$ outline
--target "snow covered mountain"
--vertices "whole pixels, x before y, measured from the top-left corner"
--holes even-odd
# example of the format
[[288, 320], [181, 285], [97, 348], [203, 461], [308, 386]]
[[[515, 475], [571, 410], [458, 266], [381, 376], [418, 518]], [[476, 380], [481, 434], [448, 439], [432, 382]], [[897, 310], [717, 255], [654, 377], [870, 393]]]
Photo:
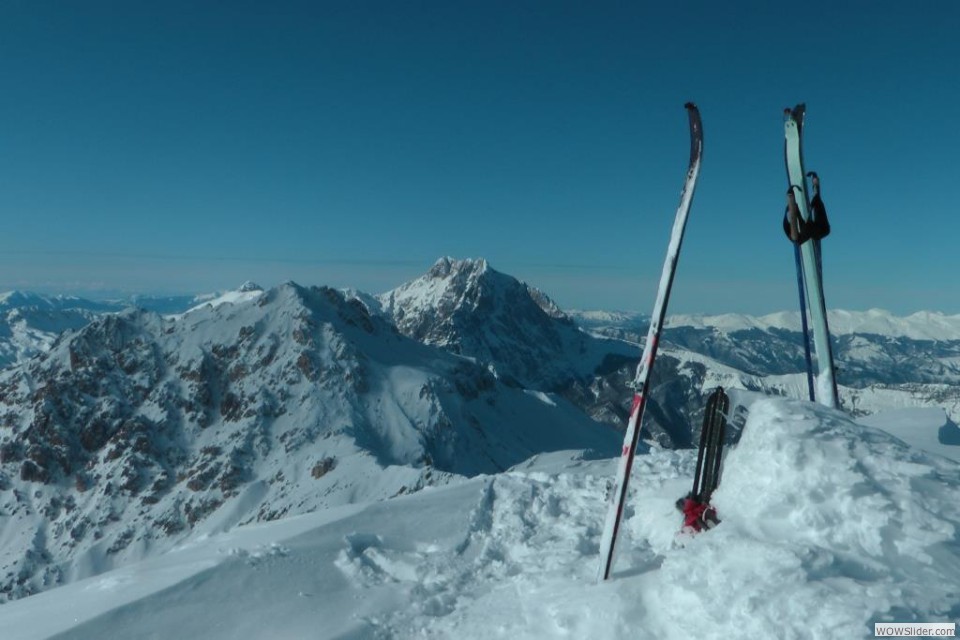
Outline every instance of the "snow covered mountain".
[[[593, 419], [623, 429], [633, 393], [629, 388], [640, 353], [637, 344], [585, 332], [544, 293], [512, 277], [494, 270], [485, 260], [454, 260], [443, 257], [422, 277], [377, 297], [383, 313], [407, 336], [480, 362], [507, 384], [554, 393], [569, 400]], [[700, 361], [678, 359], [675, 354], [664, 353], [654, 371], [648, 408], [647, 437], [665, 447], [691, 446], [703, 407], [703, 383], [708, 369]]]
[[[873, 309], [866, 311], [831, 310], [827, 314], [832, 335], [864, 334], [891, 337], [902, 337], [917, 340], [951, 341], [960, 340], [960, 315], [950, 316], [937, 312], [923, 311], [904, 317], [898, 317], [885, 310]], [[797, 332], [801, 330], [799, 314], [795, 312], [782, 312], [764, 316], [754, 317], [740, 314], [706, 315], [678, 315], [673, 317], [674, 325], [732, 330], [755, 328], [764, 330], [781, 329]]]
[[[902, 407], [943, 407], [954, 421], [960, 421], [960, 317], [924, 312], [901, 318], [884, 311], [873, 310], [865, 312], [833, 311], [829, 313], [842, 402], [855, 416]], [[805, 364], [798, 313], [784, 312], [761, 317], [730, 314], [719, 316], [670, 316], [665, 325], [663, 342], [667, 351], [683, 361], [696, 360], [705, 363], [712, 379], [728, 379], [727, 384], [803, 398]], [[572, 316], [593, 333], [638, 342], [646, 333], [648, 318], [639, 314], [620, 313], [572, 312]]]
[[[725, 456], [722, 481], [713, 501], [723, 522], [696, 537], [682, 533], [673, 501], [690, 489], [696, 452], [657, 450], [639, 456], [613, 580], [596, 585], [606, 485], [614, 470], [614, 460], [587, 461], [572, 451], [538, 456], [505, 473], [479, 477], [382, 502], [357, 504], [193, 537], [163, 555], [0, 607], [0, 628], [10, 640], [132, 638], [272, 639], [277, 638], [602, 638], [613, 640], [643, 638], [874, 638], [874, 624], [889, 622], [956, 622], [960, 617], [960, 469], [955, 461], [920, 451], [879, 430], [857, 424], [841, 413], [797, 400], [743, 397], [751, 408], [741, 442]], [[903, 411], [888, 422], [908, 430], [926, 425]]]
[[635, 357], [633, 350], [618, 341], [597, 339], [581, 331], [572, 319], [560, 310], [546, 294], [490, 267], [485, 260], [456, 260], [442, 257], [424, 276], [378, 297], [384, 311], [404, 334], [414, 339], [489, 364], [497, 377], [513, 385], [551, 391], [575, 381], [588, 382], [607, 357], [613, 354]]
[[47, 296], [17, 291], [0, 294], [0, 368], [25, 360], [48, 349], [58, 335], [64, 331], [83, 327], [99, 314], [116, 310], [112, 305], [93, 302], [69, 296]]
[[[621, 428], [625, 424], [632, 392], [629, 386], [650, 318], [642, 315], [620, 312], [562, 312], [541, 292], [490, 267], [486, 261], [440, 259], [426, 275], [377, 298], [384, 313], [408, 336], [484, 363], [505, 382], [556, 393], [566, 398], [596, 420]], [[791, 397], [805, 397], [805, 364], [798, 314], [781, 313], [759, 318], [732, 314], [721, 316], [676, 316], [668, 318], [660, 354], [653, 376], [644, 437], [668, 448], [692, 446], [697, 438], [705, 396], [716, 386], [747, 389]], [[943, 407], [954, 421], [960, 421], [960, 338], [954, 339], [953, 321], [949, 317], [927, 313], [899, 319], [885, 312], [872, 311], [860, 313], [837, 312], [831, 316], [838, 326], [835, 351], [844, 406], [857, 416], [900, 407]], [[883, 330], [883, 334], [857, 333], [862, 330]], [[924, 329], [922, 319], [932, 322]]]
[[[939, 312], [923, 311], [904, 317], [898, 317], [885, 310], [873, 309], [866, 311], [829, 310], [828, 315], [832, 336], [855, 334], [877, 335], [894, 338], [900, 337], [918, 340], [951, 341], [960, 340], [960, 315], [949, 316]], [[762, 316], [729, 313], [720, 315], [680, 314], [669, 316], [671, 326], [732, 332], [753, 329], [758, 329], [767, 332], [782, 330], [796, 333], [802, 331], [798, 312], [779, 312]], [[592, 310], [573, 310], [566, 312], [583, 327], [603, 333], [627, 329], [644, 333], [649, 322], [649, 316], [637, 312]]]
[[114, 313], [133, 307], [155, 311], [159, 313], [180, 313], [202, 301], [195, 296], [174, 296], [170, 297], [136, 296], [129, 299], [94, 301], [72, 296], [50, 296], [18, 291], [0, 293], [0, 369], [26, 360], [49, 349], [58, 336], [65, 331], [81, 329], [97, 317], [106, 313]]
[[232, 302], [204, 305], [181, 316], [165, 318], [139, 309], [101, 317], [79, 331], [64, 334], [46, 353], [0, 374], [0, 598], [13, 598], [90, 575], [166, 548], [201, 525], [212, 530], [359, 501], [381, 499], [459, 477], [500, 471], [540, 452], [566, 448], [595, 448], [602, 456], [617, 452], [620, 439], [615, 431], [594, 422], [562, 398], [503, 385], [484, 366], [407, 338], [356, 299], [329, 288], [305, 288], [290, 283], [266, 292], [252, 291]]
[[[544, 293], [490, 267], [485, 261], [443, 259], [421, 278], [380, 296], [287, 284], [265, 292], [251, 283], [234, 292], [164, 307], [177, 313], [165, 316], [143, 310], [85, 309], [58, 339], [49, 331], [34, 357], [0, 372], [0, 599], [14, 598], [101, 572], [173, 547], [187, 536], [360, 501], [377, 500], [484, 473], [495, 473], [541, 452], [569, 448], [616, 452], [629, 407], [631, 382], [648, 320], [639, 314], [562, 312]], [[764, 317], [671, 317], [653, 375], [643, 437], [669, 449], [696, 443], [705, 395], [717, 385], [797, 398], [805, 394], [800, 338], [787, 313]], [[927, 314], [932, 326], [923, 330], [919, 315], [906, 320], [869, 311], [837, 325], [887, 331], [883, 333], [837, 333], [843, 404], [854, 416], [897, 407], [939, 407], [949, 415], [934, 441], [960, 421], [960, 378], [949, 318]], [[18, 314], [30, 304], [14, 301]]]
[[[858, 313], [839, 311], [829, 313], [840, 384], [859, 389], [873, 384], [890, 385], [909, 383], [939, 383], [960, 384], [960, 319], [927, 313], [899, 319], [885, 312], [873, 311]], [[671, 319], [668, 339], [675, 344], [715, 358], [724, 363], [761, 375], [776, 375], [804, 369], [798, 314], [783, 313], [761, 318], [726, 316], [705, 319], [678, 316]]]

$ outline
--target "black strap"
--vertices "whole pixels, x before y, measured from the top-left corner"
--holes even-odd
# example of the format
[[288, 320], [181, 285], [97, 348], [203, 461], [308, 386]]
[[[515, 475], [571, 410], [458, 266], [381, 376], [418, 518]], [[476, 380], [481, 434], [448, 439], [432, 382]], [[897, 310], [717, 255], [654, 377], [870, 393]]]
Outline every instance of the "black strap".
[[811, 224], [803, 219], [801, 215], [796, 201], [796, 197], [794, 191], [797, 187], [791, 186], [787, 192], [787, 205], [785, 211], [783, 223], [784, 232], [789, 240], [799, 245], [812, 237], [812, 231]]
[[814, 171], [807, 174], [812, 180], [814, 195], [811, 204], [811, 211], [810, 230], [812, 238], [819, 240], [829, 235], [831, 229], [826, 210], [820, 194], [820, 180], [818, 175]]

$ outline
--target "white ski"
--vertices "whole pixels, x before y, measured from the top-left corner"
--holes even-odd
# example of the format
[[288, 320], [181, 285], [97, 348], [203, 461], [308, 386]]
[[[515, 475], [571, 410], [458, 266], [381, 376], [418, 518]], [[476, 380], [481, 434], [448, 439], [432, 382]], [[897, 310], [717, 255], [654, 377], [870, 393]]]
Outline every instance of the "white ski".
[[[800, 247], [806, 291], [806, 298], [811, 318], [811, 324], [818, 371], [816, 390], [817, 401], [826, 406], [837, 408], [839, 404], [825, 303], [820, 272], [816, 240], [811, 239], [804, 242]], [[794, 190], [800, 214], [806, 222], [811, 220], [809, 191], [807, 187], [803, 163], [801, 135], [805, 108], [802, 103], [792, 110], [787, 110], [785, 120], [785, 155], [790, 189]]]
[[690, 207], [700, 169], [703, 144], [702, 126], [699, 111], [693, 103], [687, 103], [691, 142], [691, 147], [688, 171], [673, 226], [642, 358], [638, 366], [634, 382], [635, 393], [625, 436], [617, 474], [601, 539], [601, 562], [598, 580], [608, 580], [613, 569], [617, 538], [622, 520], [627, 491], [649, 387], [649, 377], [657, 353], [658, 345]]

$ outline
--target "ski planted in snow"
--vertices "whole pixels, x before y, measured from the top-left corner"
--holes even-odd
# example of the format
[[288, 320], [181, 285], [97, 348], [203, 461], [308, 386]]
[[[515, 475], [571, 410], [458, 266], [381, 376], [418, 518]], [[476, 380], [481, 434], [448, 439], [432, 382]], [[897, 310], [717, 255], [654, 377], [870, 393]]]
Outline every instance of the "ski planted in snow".
[[710, 504], [710, 500], [719, 483], [723, 449], [729, 406], [729, 398], [722, 388], [718, 387], [709, 397], [706, 406], [702, 428], [695, 476], [692, 491], [686, 496], [678, 501], [677, 506], [684, 514], [684, 528], [696, 532], [711, 528], [720, 522], [714, 509]]
[[787, 192], [787, 205], [784, 215], [784, 231], [793, 245], [797, 278], [802, 335], [807, 375], [808, 396], [810, 401], [815, 401], [815, 390], [813, 365], [811, 353], [809, 325], [807, 319], [807, 312], [804, 277], [800, 247], [806, 226], [801, 229], [802, 220], [799, 215], [794, 189], [790, 188]]
[[[822, 404], [834, 408], [839, 407], [839, 403], [825, 302], [823, 291], [819, 240], [829, 232], [829, 225], [826, 221], [825, 209], [819, 196], [819, 178], [812, 173], [816, 194], [811, 204], [804, 170], [802, 150], [802, 129], [806, 105], [800, 104], [794, 108], [785, 110], [785, 157], [788, 180], [788, 208], [796, 205], [797, 227], [795, 240], [791, 229], [791, 239], [799, 245], [807, 307], [809, 311], [818, 372], [817, 377], [816, 399]], [[819, 220], [815, 214], [823, 213]]]
[[649, 386], [649, 377], [655, 358], [687, 220], [701, 164], [703, 144], [702, 125], [699, 111], [693, 103], [687, 103], [691, 143], [689, 164], [666, 255], [643, 354], [634, 379], [634, 396], [615, 482], [601, 539], [601, 562], [598, 579], [605, 580], [609, 578], [613, 568], [617, 538], [622, 521], [628, 485], [640, 432]]

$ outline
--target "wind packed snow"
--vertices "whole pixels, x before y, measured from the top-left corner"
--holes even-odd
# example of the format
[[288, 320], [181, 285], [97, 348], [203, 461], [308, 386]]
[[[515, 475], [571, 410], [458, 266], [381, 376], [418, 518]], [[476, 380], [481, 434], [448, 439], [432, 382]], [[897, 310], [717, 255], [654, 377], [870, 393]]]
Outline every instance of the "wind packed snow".
[[960, 464], [914, 448], [883, 431], [854, 423], [843, 414], [810, 403], [742, 394], [751, 409], [740, 441], [726, 456], [721, 484], [713, 499], [723, 523], [697, 537], [679, 533], [680, 519], [673, 502], [691, 486], [696, 452], [659, 450], [638, 456], [613, 580], [597, 585], [598, 543], [615, 460], [588, 460], [576, 451], [541, 455], [498, 475], [480, 477], [380, 502], [347, 506], [195, 538], [164, 555], [1, 606], [0, 625], [3, 639], [58, 638], [477, 638], [872, 638], [874, 621], [956, 622], [960, 615]]

